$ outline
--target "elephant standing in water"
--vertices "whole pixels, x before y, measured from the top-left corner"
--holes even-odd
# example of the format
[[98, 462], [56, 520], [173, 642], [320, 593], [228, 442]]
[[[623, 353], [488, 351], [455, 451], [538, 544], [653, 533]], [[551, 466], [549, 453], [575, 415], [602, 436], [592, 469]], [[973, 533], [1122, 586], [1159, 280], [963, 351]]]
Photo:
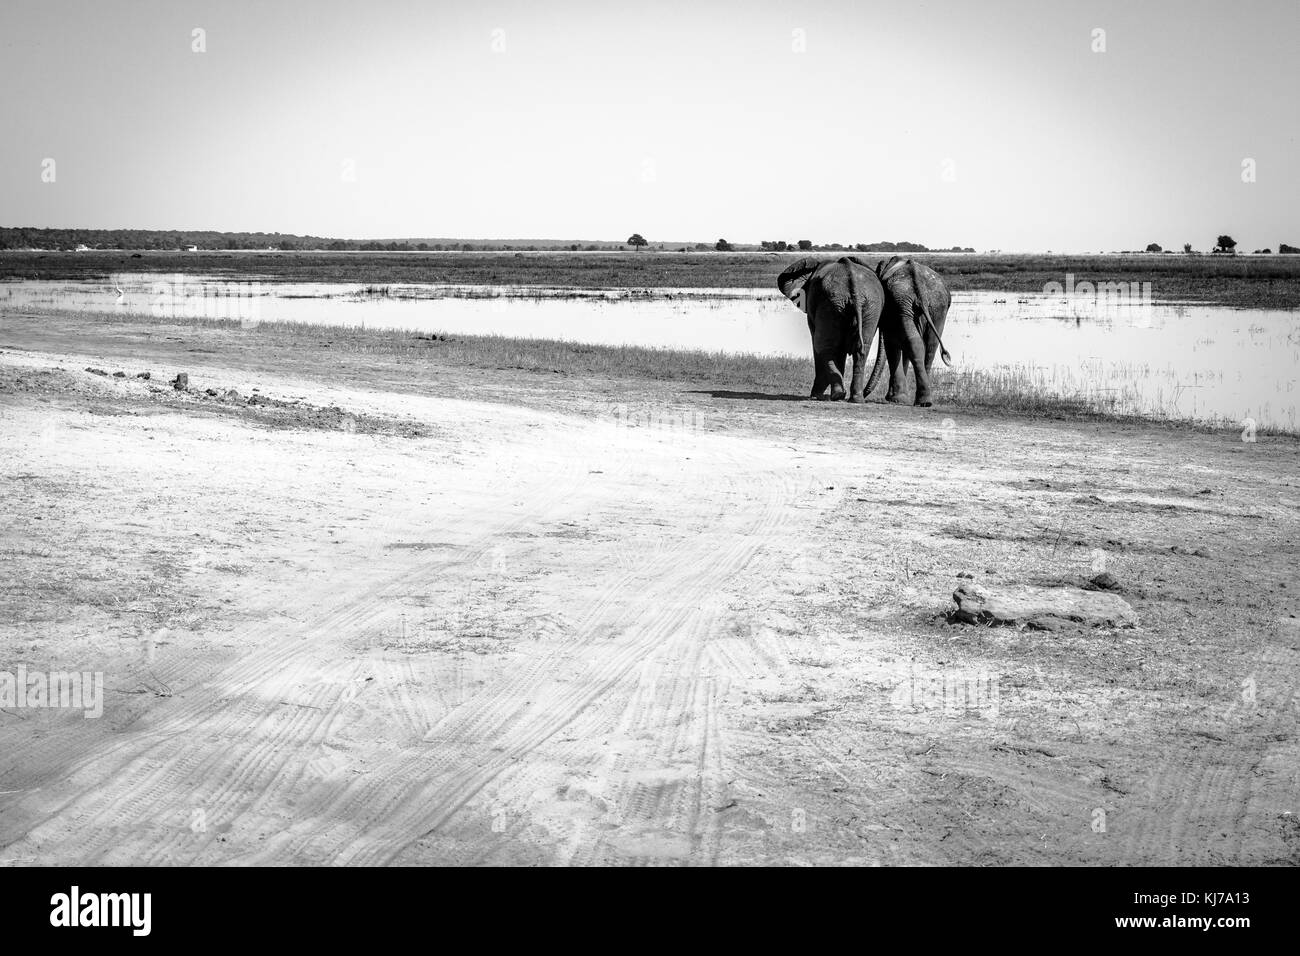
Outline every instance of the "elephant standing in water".
[[[816, 376], [809, 396], [818, 399], [829, 386], [831, 401], [846, 398], [844, 376], [846, 357], [853, 357], [852, 381], [846, 395], [851, 403], [865, 402], [866, 356], [877, 331], [885, 304], [885, 295], [881, 282], [868, 264], [849, 257], [831, 261], [803, 258], [790, 265], [779, 276], [777, 282], [780, 291], [802, 308], [806, 315], [812, 340]], [[874, 370], [871, 385], [879, 378], [879, 372]], [[877, 354], [876, 368], [881, 367], [881, 355]]]
[[[930, 376], [936, 352], [940, 353], [945, 363], [951, 365], [950, 357], [941, 339], [951, 301], [951, 295], [944, 281], [934, 270], [919, 262], [895, 256], [878, 264], [875, 270], [886, 292], [886, 304], [880, 327], [884, 354], [888, 357], [891, 378], [885, 401], [900, 402], [900, 391], [905, 381], [906, 369], [900, 362], [905, 349], [917, 377], [914, 405], [929, 407], [932, 403]], [[874, 370], [866, 393], [875, 386], [878, 376]], [[875, 369], [880, 369], [880, 357], [878, 353]]]

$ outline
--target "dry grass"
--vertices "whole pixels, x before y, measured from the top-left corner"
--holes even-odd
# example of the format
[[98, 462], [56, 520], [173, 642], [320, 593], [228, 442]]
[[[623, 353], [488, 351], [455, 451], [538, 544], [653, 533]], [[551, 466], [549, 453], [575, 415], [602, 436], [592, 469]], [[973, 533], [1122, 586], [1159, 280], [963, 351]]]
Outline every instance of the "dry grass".
[[[1146, 408], [1149, 403], [1138, 389], [1081, 387], [1054, 379], [1040, 369], [1022, 366], [994, 370], [961, 370], [936, 369], [934, 383], [937, 403], [962, 408], [974, 408], [1012, 416], [1062, 420], [1139, 421], [1204, 431], [1241, 431], [1241, 424], [1235, 421], [1192, 421]], [[1258, 426], [1255, 433], [1261, 435], [1299, 435], [1299, 431], [1280, 426]]]

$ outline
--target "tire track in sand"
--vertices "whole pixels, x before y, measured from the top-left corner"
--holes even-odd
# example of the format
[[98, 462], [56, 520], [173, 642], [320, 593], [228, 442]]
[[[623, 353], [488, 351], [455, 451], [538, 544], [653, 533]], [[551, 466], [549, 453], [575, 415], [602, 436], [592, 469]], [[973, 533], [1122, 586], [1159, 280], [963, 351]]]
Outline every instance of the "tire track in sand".
[[[1247, 838], [1258, 839], [1263, 835], [1247, 832], [1243, 824], [1250, 816], [1261, 817], [1256, 770], [1269, 754], [1238, 743], [1232, 736], [1191, 752], [1185, 747], [1172, 751], [1147, 782], [1143, 804], [1151, 809], [1126, 821], [1121, 813], [1119, 821], [1124, 828], [1123, 859], [1128, 864], [1238, 864]], [[1300, 699], [1300, 652], [1266, 639], [1250, 676], [1260, 675], [1259, 684], [1267, 690], [1268, 715], [1249, 726], [1249, 738], [1282, 741], [1293, 739], [1297, 719], [1295, 702]]]
[[[309, 857], [343, 863], [378, 864], [393, 861], [410, 845], [434, 836], [488, 786], [606, 698], [629, 699], [636, 684], [636, 666], [654, 652], [676, 642], [697, 643], [710, 622], [698, 610], [747, 564], [780, 524], [788, 519], [791, 491], [775, 472], [744, 476], [760, 508], [756, 516], [730, 514], [719, 534], [688, 534], [634, 574], [619, 577], [628, 608], [615, 601], [615, 587], [606, 588], [567, 641], [519, 667], [432, 728], [422, 749], [393, 756], [322, 804], [311, 806], [303, 821], [268, 840], [260, 850], [240, 862], [295, 862]], [[559, 750], [568, 766], [580, 765], [579, 753], [593, 761], [590, 738], [577, 738]], [[672, 693], [663, 724], [698, 703], [694, 694]], [[591, 664], [577, 681], [559, 679], [578, 651], [590, 654]], [[717, 719], [698, 722], [705, 750]], [[699, 653], [681, 657], [688, 671], [699, 663]], [[734, 481], [744, 462], [728, 461]], [[497, 837], [484, 824], [481, 839]]]
[[[78, 862], [177, 862], [176, 855], [190, 857], [211, 843], [216, 833], [197, 841], [189, 826], [194, 795], [210, 788], [212, 804], [203, 808], [211, 821], [226, 818], [255, 780], [273, 777], [278, 792], [286, 780], [298, 778], [349, 696], [344, 683], [323, 687], [306, 707], [292, 705], [288, 720], [281, 717], [280, 689], [311, 682], [322, 670], [312, 659], [313, 637], [361, 630], [384, 617], [387, 607], [442, 571], [483, 558], [496, 540], [563, 508], [586, 477], [573, 457], [559, 457], [557, 471], [531, 474], [521, 513], [514, 515], [464, 515], [459, 522], [475, 531], [471, 546], [453, 557], [415, 551], [414, 565], [394, 578], [366, 577], [358, 594], [334, 594], [331, 611], [319, 614], [320, 594], [301, 597], [295, 609], [302, 623], [287, 634], [281, 622], [255, 624], [242, 633], [245, 645], [258, 648], [202, 686], [192, 688], [167, 710], [155, 728], [130, 734], [118, 745], [84, 759], [69, 771], [63, 791], [72, 791], [51, 809], [47, 804], [37, 812], [44, 819], [8, 847], [38, 845], [47, 848], [71, 836]], [[134, 845], [124, 849], [122, 837], [128, 833], [138, 838], [143, 832], [158, 835], [143, 860]], [[227, 748], [209, 746], [219, 740], [242, 749], [233, 770], [227, 766]]]

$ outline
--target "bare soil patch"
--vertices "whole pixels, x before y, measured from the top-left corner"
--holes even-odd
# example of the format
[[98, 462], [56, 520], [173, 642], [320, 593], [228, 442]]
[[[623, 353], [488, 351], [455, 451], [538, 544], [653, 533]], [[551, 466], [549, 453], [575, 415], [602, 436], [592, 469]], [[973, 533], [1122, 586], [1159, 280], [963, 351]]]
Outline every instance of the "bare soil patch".
[[[51, 709], [0, 709], [0, 860], [15, 863], [509, 863], [1296, 864], [1300, 782], [1300, 603], [1297, 599], [1300, 442], [1130, 423], [1030, 421], [963, 411], [715, 398], [702, 383], [469, 368], [396, 354], [340, 353], [323, 362], [319, 348], [154, 325], [89, 327], [6, 320], [0, 363], [1, 668], [103, 670], [108, 694], [102, 720]], [[1115, 629], [1071, 621], [1052, 631], [959, 624], [949, 617], [960, 584], [1081, 588], [1102, 570], [1115, 577], [1139, 624]], [[184, 370], [189, 391], [167, 384]]]

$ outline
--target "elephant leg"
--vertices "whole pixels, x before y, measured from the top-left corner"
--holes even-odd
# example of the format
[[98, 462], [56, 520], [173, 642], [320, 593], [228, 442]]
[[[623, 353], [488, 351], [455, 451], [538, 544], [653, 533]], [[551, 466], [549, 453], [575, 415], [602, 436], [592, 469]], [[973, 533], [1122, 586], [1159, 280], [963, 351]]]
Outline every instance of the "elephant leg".
[[857, 303], [860, 326], [854, 339], [853, 370], [849, 401], [856, 403], [866, 402], [866, 382], [868, 375], [867, 362], [872, 343], [880, 333], [881, 342], [879, 347], [884, 349], [883, 303], [874, 297], [868, 297]]
[[830, 383], [830, 379], [828, 375], [821, 355], [814, 351], [814, 379], [809, 398], [814, 399], [821, 398]]
[[830, 397], [832, 401], [844, 400], [846, 393], [844, 385], [844, 374], [847, 355], [842, 351], [837, 351], [834, 356], [832, 364], [834, 373], [831, 384]]
[[[834, 401], [844, 399], [845, 392], [841, 367], [837, 367], [836, 353], [823, 351], [816, 353], [816, 362], [817, 372], [811, 397]], [[829, 387], [829, 395], [822, 394]]]
[[931, 389], [925, 363], [925, 346], [913, 315], [911, 302], [902, 306], [901, 324], [904, 337], [903, 346], [907, 357], [912, 365], [916, 380], [916, 391], [913, 405], [927, 407], [932, 405]]
[[884, 343], [889, 370], [889, 385], [886, 397], [887, 402], [900, 403], [905, 379], [905, 367], [901, 368], [903, 351], [902, 347], [901, 336], [891, 329], [888, 335], [884, 337]]
[[[809, 324], [812, 340], [815, 368], [815, 378], [811, 396], [835, 401], [843, 399], [845, 395], [843, 376], [843, 349], [841, 345], [840, 318], [837, 310], [830, 307], [828, 303], [824, 302], [814, 308], [810, 307]], [[829, 388], [829, 395], [822, 394]]]
[[868, 349], [864, 348], [856, 350], [852, 353], [853, 368], [848, 400], [852, 403], [865, 403], [865, 382], [867, 370], [866, 366]]
[[821, 396], [827, 385], [822, 372], [816, 349], [817, 345], [814, 324], [810, 314], [808, 320], [808, 328], [812, 339], [814, 368], [814, 379], [809, 398], [815, 399]]
[[810, 399], [817, 399], [823, 394], [827, 386], [826, 381], [819, 364], [815, 361], [815, 368], [814, 381], [809, 395]]

